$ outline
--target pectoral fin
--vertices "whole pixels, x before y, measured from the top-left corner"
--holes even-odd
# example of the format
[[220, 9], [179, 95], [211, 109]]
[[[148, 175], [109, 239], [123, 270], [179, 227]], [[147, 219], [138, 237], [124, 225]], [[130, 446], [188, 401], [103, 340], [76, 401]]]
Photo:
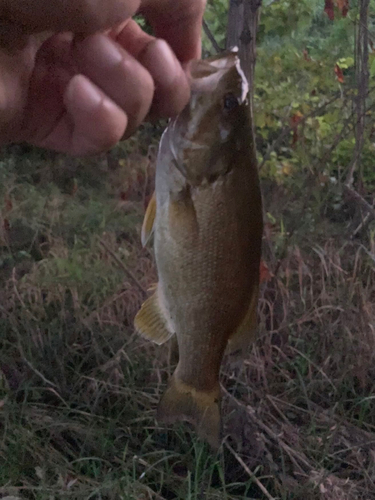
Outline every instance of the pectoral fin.
[[173, 334], [168, 327], [168, 325], [159, 303], [158, 292], [156, 289], [156, 292], [144, 302], [136, 316], [134, 322], [135, 328], [140, 335], [147, 339], [152, 341], [157, 344], [160, 345], [167, 341]]
[[185, 187], [183, 190], [170, 196], [168, 217], [170, 235], [171, 235], [173, 239], [194, 239], [198, 236], [199, 230], [196, 211], [192, 200], [190, 187]]
[[253, 292], [248, 310], [244, 319], [239, 327], [229, 339], [228, 341], [226, 353], [229, 354], [239, 350], [245, 351], [252, 343], [255, 339], [256, 335], [257, 323], [257, 316], [258, 294], [258, 287], [256, 287]]
[[154, 229], [154, 225], [156, 214], [156, 196], [154, 192], [146, 210], [141, 232], [141, 238], [142, 246], [146, 246], [147, 243], [151, 237]]

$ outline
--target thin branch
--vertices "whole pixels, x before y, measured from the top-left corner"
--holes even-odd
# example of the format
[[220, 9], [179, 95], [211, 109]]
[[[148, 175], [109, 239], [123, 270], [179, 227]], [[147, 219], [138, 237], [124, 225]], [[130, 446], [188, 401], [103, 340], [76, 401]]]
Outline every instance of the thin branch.
[[222, 52], [223, 49], [220, 47], [215, 38], [213, 34], [207, 24], [205, 20], [203, 20], [202, 23], [204, 31], [206, 35], [207, 36], [216, 52], [218, 53]]
[[46, 385], [50, 385], [51, 387], [58, 388], [58, 386], [51, 381], [46, 378], [42, 373], [33, 366], [31, 362], [27, 360], [20, 345], [21, 344], [18, 345], [22, 358], [22, 359], [26, 365], [30, 368], [30, 370], [34, 372], [34, 374], [38, 376]]
[[45, 384], [55, 388], [58, 389], [58, 386], [54, 383], [45, 377], [39, 370], [35, 368], [32, 364], [26, 357], [20, 340], [18, 330], [17, 332], [17, 339], [18, 349], [20, 353], [22, 361], [28, 366], [30, 370], [42, 380]]
[[328, 149], [321, 158], [316, 161], [314, 165], [314, 167], [318, 166], [319, 164], [324, 165], [329, 159], [331, 155], [343, 138], [351, 132], [350, 125], [352, 121], [353, 117], [352, 113], [344, 122], [341, 130], [336, 136]]
[[256, 417], [255, 412], [249, 405], [245, 405], [241, 402], [235, 397], [225, 388], [221, 386], [223, 393], [225, 394], [249, 415], [250, 418], [272, 439], [279, 444], [280, 447], [287, 453], [290, 458], [299, 469], [303, 472], [302, 464], [310, 473], [311, 469], [311, 466], [304, 454], [297, 451], [293, 448], [288, 445], [281, 439], [280, 435], [277, 434], [271, 429], [262, 421]]
[[[265, 163], [269, 160], [271, 155], [288, 135], [292, 131], [298, 126], [302, 125], [307, 119], [318, 116], [330, 105], [342, 97], [342, 92], [337, 92], [331, 99], [306, 115], [301, 118], [297, 126], [287, 126], [281, 131], [279, 135], [272, 144], [269, 148], [262, 161], [259, 166], [259, 170], [263, 167]], [[340, 133], [340, 135], [353, 118], [353, 114], [345, 121], [345, 125]], [[368, 92], [367, 96], [375, 90], [375, 87], [372, 87]], [[351, 89], [345, 92], [347, 94], [353, 90]], [[365, 111], [367, 112], [371, 107]], [[324, 155], [325, 158], [328, 155]]]
[[[287, 126], [282, 130], [280, 134], [268, 150], [259, 166], [259, 171], [269, 159], [273, 151], [281, 144], [284, 139], [289, 133], [297, 128], [297, 125], [293, 126]], [[341, 98], [341, 93], [337, 91], [336, 95], [325, 103], [301, 118], [298, 124], [298, 126], [302, 125], [307, 119], [320, 115], [328, 106], [336, 101]]]
[[242, 459], [235, 451], [226, 441], [225, 445], [245, 471], [258, 487], [268, 500], [275, 500], [275, 499], [267, 490], [252, 471], [249, 468], [244, 462]]
[[146, 296], [147, 296], [147, 291], [140, 283], [136, 277], [119, 258], [107, 245], [103, 240], [99, 240], [99, 242], [108, 253], [123, 271], [127, 274], [142, 293]]
[[347, 197], [356, 201], [360, 205], [371, 215], [374, 220], [375, 218], [375, 208], [368, 203], [357, 191], [345, 184], [344, 188], [344, 192], [347, 196]]
[[263, 6], [266, 8], [267, 8], [271, 6], [273, 4], [280, 1], [281, 0], [272, 0], [267, 4]]
[[350, 237], [351, 241], [352, 240], [356, 237], [359, 232], [364, 231], [366, 230], [372, 219], [372, 218], [368, 212], [365, 216], [362, 221], [352, 233]]

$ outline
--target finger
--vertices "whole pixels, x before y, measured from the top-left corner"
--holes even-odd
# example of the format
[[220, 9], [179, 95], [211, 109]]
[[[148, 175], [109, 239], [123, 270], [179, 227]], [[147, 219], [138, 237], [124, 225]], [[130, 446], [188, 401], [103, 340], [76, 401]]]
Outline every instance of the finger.
[[140, 12], [143, 13], [152, 26], [156, 36], [165, 39], [170, 45], [181, 62], [187, 62], [192, 59], [200, 57], [201, 51], [201, 36], [202, 20], [206, 2], [205, 0], [182, 0], [178, 1], [172, 0], [142, 0], [141, 5]]
[[135, 131], [145, 118], [149, 111], [152, 102], [154, 91], [154, 82], [149, 72], [133, 57], [107, 36], [103, 35], [93, 35], [75, 44], [74, 53], [79, 72], [84, 74], [93, 82], [114, 102], [125, 112], [128, 118], [128, 124], [125, 137], [129, 136]]
[[38, 142], [50, 134], [58, 120], [64, 112], [65, 106], [63, 100], [64, 93], [72, 77], [76, 72], [71, 58], [72, 35], [67, 33], [54, 36], [44, 43], [36, 55], [35, 60], [31, 59], [34, 67], [27, 90], [27, 103], [23, 113], [22, 125], [20, 128], [21, 140]]
[[187, 77], [178, 60], [166, 42], [162, 40], [158, 40], [145, 33], [134, 21], [130, 20], [122, 29], [121, 31], [116, 33], [116, 40], [121, 46], [125, 47], [148, 71], [152, 77], [155, 85], [155, 89], [154, 98], [150, 114], [151, 116], [170, 117], [180, 112], [186, 104], [190, 95], [190, 90]]
[[125, 113], [95, 85], [83, 75], [76, 75], [71, 79], [64, 96], [66, 111], [57, 123], [50, 135], [37, 145], [78, 156], [96, 154], [107, 150], [118, 142], [123, 135], [127, 124], [127, 118]]
[[0, 21], [0, 47], [11, 54], [16, 54], [28, 47], [32, 47], [32, 51], [35, 53], [47, 39], [51, 37], [51, 32], [46, 31], [33, 34], [25, 33], [25, 28], [21, 25], [6, 21]]
[[144, 31], [141, 28], [134, 20], [129, 19], [125, 22], [114, 28], [108, 33], [110, 37], [117, 42], [137, 59], [140, 53], [145, 49], [147, 45], [155, 39], [155, 37], [148, 34]]
[[190, 89], [187, 77], [174, 54], [168, 44], [163, 40], [159, 39], [150, 43], [146, 48], [144, 52], [140, 55], [139, 60], [150, 73], [154, 79], [155, 85], [155, 95], [150, 114], [151, 116], [170, 117], [175, 115], [182, 111], [189, 99], [190, 95]]
[[21, 1], [7, 0], [0, 0], [0, 19], [4, 21], [9, 21], [22, 26], [28, 32], [34, 32], [46, 30], [52, 30], [57, 32], [70, 31], [77, 33], [93, 33], [113, 26], [120, 23], [133, 15], [137, 10], [141, 0], [76, 0], [72, 1], [60, 0], [25, 0]]

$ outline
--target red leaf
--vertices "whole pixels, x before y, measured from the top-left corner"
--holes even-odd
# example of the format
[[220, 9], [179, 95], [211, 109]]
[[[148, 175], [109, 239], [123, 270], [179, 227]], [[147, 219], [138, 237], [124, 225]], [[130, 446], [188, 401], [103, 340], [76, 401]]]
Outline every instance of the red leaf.
[[267, 266], [263, 260], [261, 260], [260, 265], [260, 283], [262, 283], [270, 280], [271, 276], [271, 274]]
[[333, 0], [325, 0], [325, 6], [324, 11], [327, 15], [330, 20], [333, 21], [335, 16], [334, 13], [334, 5]]
[[306, 61], [310, 62], [311, 60], [311, 58], [310, 57], [307, 49], [304, 49], [303, 52], [303, 56]]
[[290, 120], [293, 127], [294, 127], [299, 124], [299, 123], [303, 117], [303, 114], [300, 112], [298, 111], [292, 115]]
[[292, 115], [290, 119], [292, 130], [293, 128], [293, 139], [292, 143], [294, 146], [298, 140], [299, 139], [297, 127], [299, 123], [303, 117], [303, 114], [300, 112], [298, 111]]
[[342, 69], [336, 64], [334, 69], [337, 79], [339, 82], [340, 83], [344, 83], [344, 77]]
[[10, 212], [12, 210], [13, 206], [13, 204], [11, 198], [7, 197], [5, 197], [5, 212]]
[[349, 0], [336, 0], [336, 2], [337, 6], [341, 13], [343, 17], [346, 17], [348, 13], [349, 9]]

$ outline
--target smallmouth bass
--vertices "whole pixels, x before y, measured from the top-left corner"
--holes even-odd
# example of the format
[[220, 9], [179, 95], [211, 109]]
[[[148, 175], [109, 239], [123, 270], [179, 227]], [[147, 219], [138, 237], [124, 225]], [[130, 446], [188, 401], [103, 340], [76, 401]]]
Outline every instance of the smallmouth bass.
[[154, 293], [142, 306], [135, 319], [135, 328], [143, 336], [158, 344], [163, 343], [176, 333], [179, 352], [179, 363], [158, 406], [157, 417], [159, 421], [170, 423], [179, 420], [187, 420], [196, 426], [199, 435], [214, 448], [219, 448], [221, 431], [220, 404], [221, 394], [219, 381], [220, 367], [225, 351], [233, 351], [252, 342], [255, 338], [262, 236], [262, 208], [255, 149], [252, 142], [247, 83], [236, 52], [231, 51], [205, 60], [195, 61], [191, 65], [192, 89], [190, 102], [178, 117], [171, 120], [161, 139], [156, 168], [155, 193], [146, 212], [142, 233], [143, 244], [154, 234], [155, 257], [159, 281]]

